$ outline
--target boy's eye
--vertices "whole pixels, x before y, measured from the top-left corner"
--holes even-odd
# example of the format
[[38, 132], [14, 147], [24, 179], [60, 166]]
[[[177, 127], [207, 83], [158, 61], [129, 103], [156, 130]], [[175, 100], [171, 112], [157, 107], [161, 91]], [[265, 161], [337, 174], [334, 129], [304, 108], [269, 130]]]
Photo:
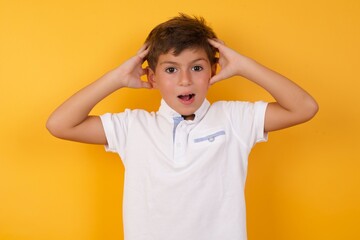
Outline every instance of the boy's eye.
[[169, 67], [164, 70], [168, 73], [173, 73], [177, 71], [177, 69], [173, 67]]
[[194, 71], [199, 71], [203, 70], [203, 67], [199, 66], [195, 66], [191, 69]]

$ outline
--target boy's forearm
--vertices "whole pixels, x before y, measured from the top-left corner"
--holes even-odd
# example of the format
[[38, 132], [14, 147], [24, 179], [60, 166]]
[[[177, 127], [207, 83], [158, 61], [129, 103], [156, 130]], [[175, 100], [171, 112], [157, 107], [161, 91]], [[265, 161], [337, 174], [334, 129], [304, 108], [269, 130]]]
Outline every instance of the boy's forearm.
[[303, 89], [285, 77], [263, 66], [252, 59], [240, 54], [227, 46], [220, 40], [208, 39], [211, 45], [219, 50], [220, 56], [218, 62], [221, 68], [220, 72], [215, 75], [211, 78], [210, 83], [213, 84], [224, 79], [234, 76], [242, 76], [262, 87], [272, 95], [276, 101], [276, 103], [272, 103], [267, 109], [266, 117], [267, 121], [266, 127], [271, 130], [275, 130], [291, 126], [311, 119], [317, 111], [318, 107], [316, 101]]
[[146, 88], [151, 89], [151, 84], [142, 80], [141, 77], [147, 73], [146, 69], [142, 68], [142, 64], [148, 52], [147, 46], [145, 44], [134, 57], [132, 57], [116, 68], [112, 70], [96, 81], [81, 90], [72, 96], [56, 109], [49, 118], [47, 122], [47, 128], [54, 136], [70, 140], [91, 143], [97, 143], [102, 144], [106, 143], [105, 133], [100, 120], [99, 117], [93, 117], [88, 115], [94, 106], [107, 96], [119, 89], [124, 87], [135, 88]]
[[[272, 95], [276, 102], [271, 106], [272, 110], [276, 108], [281, 109], [281, 111], [277, 110], [273, 111], [267, 115], [269, 121], [267, 125], [269, 131], [275, 130], [294, 125], [310, 120], [315, 115], [318, 110], [318, 105], [311, 95], [299, 86], [287, 78], [272, 70], [260, 64], [253, 60], [249, 59], [246, 62], [242, 72], [242, 76], [259, 85]], [[276, 119], [276, 121], [272, 121], [272, 119]]]
[[307, 100], [314, 100], [306, 91], [296, 84], [287, 78], [276, 72], [256, 62], [251, 60], [249, 64], [248, 69], [243, 76], [250, 80], [259, 85], [269, 92], [280, 105], [286, 109], [290, 110], [298, 107], [299, 101]]
[[79, 91], [69, 98], [54, 111], [49, 118], [47, 124], [47, 128], [52, 132], [62, 132], [72, 128], [78, 125], [87, 119], [89, 116], [90, 111], [94, 108], [94, 106], [107, 96], [119, 89], [122, 88], [121, 84], [117, 83], [113, 75], [109, 72], [99, 79]]

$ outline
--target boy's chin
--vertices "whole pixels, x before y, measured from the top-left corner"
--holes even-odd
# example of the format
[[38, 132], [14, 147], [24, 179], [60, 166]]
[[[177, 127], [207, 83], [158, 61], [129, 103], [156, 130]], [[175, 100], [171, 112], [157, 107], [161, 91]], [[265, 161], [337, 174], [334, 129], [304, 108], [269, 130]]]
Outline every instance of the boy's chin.
[[193, 107], [185, 109], [183, 108], [178, 110], [180, 111], [177, 111], [180, 115], [185, 116], [187, 116], [195, 114], [195, 113], [197, 110], [197, 108]]
[[185, 116], [190, 116], [195, 114], [198, 109], [199, 109], [201, 105], [199, 106], [192, 105], [194, 106], [189, 107], [191, 106], [187, 106], [186, 108], [177, 109], [180, 111], [177, 111], [180, 115]]

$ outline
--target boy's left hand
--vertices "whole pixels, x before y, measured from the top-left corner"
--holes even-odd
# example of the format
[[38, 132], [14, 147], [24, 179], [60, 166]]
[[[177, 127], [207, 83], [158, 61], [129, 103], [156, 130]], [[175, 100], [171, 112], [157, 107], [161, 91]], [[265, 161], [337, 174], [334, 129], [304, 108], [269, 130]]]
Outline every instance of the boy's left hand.
[[242, 55], [230, 48], [225, 45], [224, 42], [218, 39], [208, 39], [209, 43], [214, 47], [218, 49], [220, 54], [219, 58], [218, 63], [220, 66], [220, 71], [210, 79], [210, 84], [213, 84], [222, 80], [238, 75], [238, 76], [242, 76], [242, 69], [244, 68], [244, 64], [248, 58]]

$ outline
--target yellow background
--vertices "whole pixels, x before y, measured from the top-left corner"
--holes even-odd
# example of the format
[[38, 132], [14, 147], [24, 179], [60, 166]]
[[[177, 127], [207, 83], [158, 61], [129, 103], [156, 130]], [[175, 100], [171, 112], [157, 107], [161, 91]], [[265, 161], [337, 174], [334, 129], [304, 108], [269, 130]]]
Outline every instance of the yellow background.
[[[360, 2], [356, 0], [297, 0], [226, 0], [220, 1], [198, 0], [169, 1], [77, 0], [48, 1], [33, 0], [0, 0], [0, 230], [0, 240], [101, 240], [122, 239], [121, 210], [123, 166], [117, 155], [104, 152], [103, 147], [69, 142], [53, 138], [45, 129], [46, 119], [55, 107], [76, 91], [96, 79], [134, 54], [154, 26], [181, 12], [204, 16], [217, 33], [228, 45], [289, 77], [309, 91], [317, 100], [320, 106], [319, 114], [309, 123], [270, 134], [269, 142], [257, 145], [251, 155], [246, 191], [249, 240], [360, 239], [360, 180], [359, 135], [360, 109], [359, 105], [360, 75]], [[110, 96], [94, 109], [95, 114], [122, 111], [125, 107], [157, 110], [160, 97], [157, 92], [146, 90], [122, 90]], [[234, 78], [214, 85], [209, 92], [210, 102], [221, 99], [256, 100], [272, 100], [264, 90], [241, 78]]]

